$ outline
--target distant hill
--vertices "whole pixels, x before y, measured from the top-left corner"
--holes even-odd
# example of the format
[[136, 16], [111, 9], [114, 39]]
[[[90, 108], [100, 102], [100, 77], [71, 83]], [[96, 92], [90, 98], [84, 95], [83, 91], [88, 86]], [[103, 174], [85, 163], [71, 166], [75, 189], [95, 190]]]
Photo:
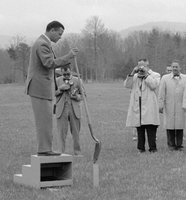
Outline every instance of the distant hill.
[[[133, 26], [126, 29], [121, 30], [120, 33], [120, 34], [122, 37], [123, 38], [127, 37], [129, 34], [135, 31], [150, 31], [154, 28], [157, 28], [163, 31], [167, 31], [175, 33], [177, 32], [182, 33], [186, 33], [186, 23], [176, 22], [160, 21], [158, 22], [151, 22], [147, 23], [137, 26]], [[13, 36], [4, 35], [0, 35], [0, 48], [4, 48], [8, 47], [11, 43]], [[26, 41], [28, 44], [32, 44], [35, 39], [37, 38], [25, 37]]]
[[177, 32], [182, 33], [186, 32], [186, 23], [175, 22], [171, 22], [163, 21], [165, 22], [161, 21], [163, 22], [152, 22], [146, 23], [142, 25], [130, 27], [121, 31], [120, 33], [123, 38], [127, 37], [129, 34], [135, 31], [150, 31], [154, 28], [157, 28], [163, 31], [167, 31], [175, 33]]

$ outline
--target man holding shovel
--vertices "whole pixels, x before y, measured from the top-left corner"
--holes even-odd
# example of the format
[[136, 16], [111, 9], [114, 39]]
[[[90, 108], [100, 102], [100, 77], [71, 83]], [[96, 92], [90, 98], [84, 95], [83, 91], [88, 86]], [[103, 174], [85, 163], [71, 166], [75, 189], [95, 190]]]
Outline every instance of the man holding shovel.
[[36, 40], [31, 49], [27, 78], [26, 83], [26, 92], [30, 97], [34, 114], [36, 127], [37, 137], [37, 154], [40, 156], [56, 156], [61, 154], [52, 150], [52, 143], [53, 137], [52, 130], [53, 124], [52, 101], [52, 84], [54, 80], [54, 68], [61, 68], [69, 62], [78, 53], [78, 49], [76, 48], [71, 49], [68, 54], [60, 57], [56, 58], [52, 50], [51, 42], [56, 43], [61, 37], [64, 31], [64, 26], [60, 22], [56, 21], [52, 21], [47, 25], [45, 34], [43, 34]]

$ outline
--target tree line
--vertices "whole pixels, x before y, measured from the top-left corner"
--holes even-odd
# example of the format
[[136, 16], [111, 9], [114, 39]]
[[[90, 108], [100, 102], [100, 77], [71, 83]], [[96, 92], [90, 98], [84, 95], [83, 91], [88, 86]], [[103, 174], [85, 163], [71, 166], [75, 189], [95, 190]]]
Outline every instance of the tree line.
[[[143, 58], [149, 59], [150, 65], [153, 70], [158, 72], [164, 75], [166, 66], [171, 64], [172, 60], [176, 59], [179, 60], [182, 68], [182, 72], [185, 73], [186, 69], [186, 34], [174, 33], [158, 30], [160, 29], [155, 28], [150, 31], [138, 31], [131, 33], [128, 37], [124, 38], [117, 32], [112, 30], [107, 29], [98, 16], [93, 16], [87, 20], [85, 27], [79, 34], [72, 33], [65, 36], [61, 42], [61, 44], [54, 44], [54, 49], [56, 49], [56, 54], [63, 55], [67, 53], [71, 47], [79, 47], [79, 52], [77, 60], [81, 75], [84, 81], [106, 81], [124, 79], [137, 63], [138, 59]], [[0, 67], [1, 71], [0, 76], [0, 83], [24, 82], [26, 78], [30, 52], [30, 46], [24, 41], [24, 37], [16, 36], [13, 39], [10, 45], [7, 49], [0, 49], [0, 60], [1, 58]]]

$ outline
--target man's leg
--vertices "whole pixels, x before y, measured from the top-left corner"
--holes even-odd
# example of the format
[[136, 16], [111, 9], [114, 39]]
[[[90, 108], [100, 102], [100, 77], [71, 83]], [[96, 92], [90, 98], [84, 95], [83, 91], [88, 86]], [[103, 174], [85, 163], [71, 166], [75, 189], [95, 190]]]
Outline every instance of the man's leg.
[[65, 152], [66, 136], [67, 138], [68, 129], [68, 125], [69, 111], [69, 107], [68, 103], [65, 103], [63, 111], [61, 116], [59, 116], [61, 117], [57, 119], [57, 126], [59, 138], [59, 144], [61, 152], [63, 153]]
[[140, 152], [146, 151], [145, 150], [145, 129], [144, 125], [139, 126], [141, 127], [137, 127], [138, 140], [137, 147]]
[[31, 101], [35, 120], [37, 135], [38, 149], [38, 153], [47, 152], [52, 151], [52, 144], [53, 136], [52, 132], [53, 126], [52, 105], [52, 101], [42, 99], [33, 97], [31, 97]]
[[176, 139], [176, 148], [177, 150], [181, 150], [183, 148], [182, 143], [183, 145], [183, 129], [178, 129], [174, 130], [176, 131], [176, 137], [175, 135]]
[[156, 139], [157, 125], [145, 125], [147, 132], [148, 142], [149, 146], [149, 150], [150, 152], [154, 152], [157, 151], [156, 143]]
[[176, 146], [175, 139], [176, 135], [175, 137], [175, 130], [173, 129], [167, 129], [168, 133], [169, 131], [170, 140], [170, 144], [169, 149], [171, 150], [175, 150]]
[[70, 115], [70, 128], [73, 139], [74, 149], [74, 154], [79, 154], [81, 150], [80, 147], [79, 135], [80, 129], [80, 119], [79, 119], [76, 117], [72, 107], [72, 104], [70, 110], [71, 110]]
[[169, 148], [171, 145], [170, 138], [170, 134], [169, 130], [166, 129], [167, 137], [167, 144]]

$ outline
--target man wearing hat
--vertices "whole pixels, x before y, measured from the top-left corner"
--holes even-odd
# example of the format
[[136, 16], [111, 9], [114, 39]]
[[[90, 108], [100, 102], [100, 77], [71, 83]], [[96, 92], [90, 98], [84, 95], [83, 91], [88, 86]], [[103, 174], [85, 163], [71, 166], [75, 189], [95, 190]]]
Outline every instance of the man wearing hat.
[[60, 140], [60, 148], [62, 153], [66, 152], [65, 151], [65, 145], [68, 129], [68, 124], [70, 125], [70, 129], [73, 139], [73, 145], [74, 155], [80, 155], [80, 150], [81, 152], [79, 139], [80, 125], [81, 111], [80, 106], [80, 102], [82, 99], [82, 91], [81, 84], [76, 76], [73, 76], [70, 68], [70, 64], [65, 68], [61, 70], [62, 74], [62, 76], [58, 77], [56, 80], [57, 89], [55, 94], [56, 96], [56, 113], [55, 111], [57, 122], [57, 127]]

